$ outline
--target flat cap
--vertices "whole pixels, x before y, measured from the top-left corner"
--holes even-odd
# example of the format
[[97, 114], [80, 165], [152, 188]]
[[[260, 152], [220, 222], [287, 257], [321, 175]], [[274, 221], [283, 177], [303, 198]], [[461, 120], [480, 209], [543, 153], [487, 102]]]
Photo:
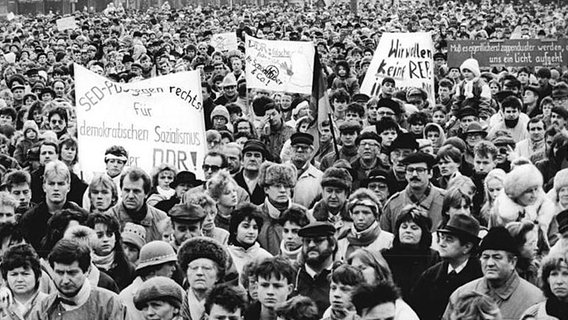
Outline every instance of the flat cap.
[[334, 235], [336, 230], [334, 226], [327, 222], [316, 221], [309, 224], [305, 226], [298, 231], [298, 235], [301, 237], [313, 238], [317, 237], [332, 236]]
[[195, 204], [189, 203], [185, 203], [183, 204], [176, 204], [173, 208], [169, 210], [168, 214], [173, 222], [182, 223], [192, 223], [203, 220], [206, 215], [202, 207]]
[[300, 144], [313, 145], [314, 141], [314, 137], [311, 134], [299, 132], [295, 132], [291, 137], [291, 144], [292, 146], [298, 144]]
[[348, 120], [350, 121], [345, 121], [340, 124], [339, 127], [339, 131], [342, 132], [359, 132], [363, 129], [362, 128], [358, 121], [352, 120]]
[[243, 156], [246, 152], [253, 151], [254, 151], [262, 153], [265, 158], [266, 158], [268, 152], [265, 146], [260, 140], [254, 139], [249, 139], [245, 144], [242, 151]]

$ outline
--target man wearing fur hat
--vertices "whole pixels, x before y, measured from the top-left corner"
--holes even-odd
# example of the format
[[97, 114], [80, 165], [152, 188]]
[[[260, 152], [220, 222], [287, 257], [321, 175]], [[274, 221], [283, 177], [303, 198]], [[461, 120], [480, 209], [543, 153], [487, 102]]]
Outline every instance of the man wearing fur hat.
[[463, 102], [469, 99], [478, 100], [480, 107], [490, 107], [490, 102], [492, 98], [490, 88], [480, 76], [480, 70], [478, 61], [473, 58], [469, 58], [462, 63], [460, 70], [464, 78], [464, 80], [458, 84], [454, 98], [455, 109], [458, 110], [461, 108]]
[[483, 277], [472, 281], [456, 289], [451, 296], [442, 319], [449, 320], [455, 305], [459, 298], [465, 294], [475, 291], [489, 296], [495, 301], [501, 312], [503, 319], [519, 319], [525, 310], [531, 306], [544, 300], [544, 297], [540, 289], [520, 277], [516, 271], [516, 267], [519, 253], [516, 247], [515, 241], [505, 227], [496, 227], [491, 229], [482, 241], [480, 246], [481, 258], [480, 256]]
[[263, 225], [259, 230], [258, 241], [262, 247], [273, 255], [278, 255], [280, 251], [280, 243], [282, 240], [283, 227], [280, 220], [284, 211], [288, 209], [293, 203], [291, 199], [293, 189], [297, 180], [297, 170], [292, 164], [277, 164], [269, 162], [265, 162], [260, 168], [259, 181], [259, 185], [263, 188], [266, 195], [264, 203], [259, 206], [259, 209], [263, 218]]
[[413, 204], [422, 210], [424, 215], [428, 216], [432, 221], [432, 232], [439, 225], [442, 219], [442, 205], [445, 193], [442, 189], [433, 186], [430, 180], [432, 177], [432, 169], [435, 162], [434, 157], [428, 154], [420, 152], [416, 152], [409, 155], [402, 160], [401, 164], [405, 166], [406, 178], [408, 184], [405, 189], [394, 194], [387, 202], [384, 207], [384, 212], [380, 219], [380, 223], [381, 229], [390, 232], [394, 232], [397, 220], [401, 210], [409, 204]]
[[315, 204], [314, 208], [308, 211], [308, 217], [310, 221], [326, 221], [332, 223], [338, 231], [350, 227], [351, 223], [351, 219], [347, 210], [346, 201], [351, 193], [353, 179], [348, 171], [344, 168], [330, 167], [324, 173], [321, 180], [322, 194], [322, 199]]
[[291, 135], [291, 164], [294, 165], [298, 172], [298, 178], [294, 188], [293, 199], [294, 203], [300, 204], [308, 208], [312, 206], [313, 201], [321, 195], [321, 190], [320, 183], [323, 173], [310, 163], [314, 152], [314, 139], [311, 134], [298, 132]]

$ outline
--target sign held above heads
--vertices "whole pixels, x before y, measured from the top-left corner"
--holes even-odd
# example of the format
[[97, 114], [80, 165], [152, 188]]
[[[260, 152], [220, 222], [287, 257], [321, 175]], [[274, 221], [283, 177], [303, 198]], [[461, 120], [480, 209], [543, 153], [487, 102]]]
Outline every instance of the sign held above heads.
[[150, 173], [153, 167], [166, 163], [172, 164], [180, 171], [185, 170], [194, 172], [198, 178], [204, 177], [200, 167], [206, 152], [206, 143], [200, 75], [198, 71], [181, 72], [133, 83], [116, 83], [75, 64], [75, 69], [77, 112], [77, 128], [79, 145], [86, 147], [79, 148], [79, 160], [82, 168], [88, 168], [91, 172], [84, 173], [88, 180], [95, 172], [105, 172], [104, 154], [106, 149], [113, 145], [121, 145], [129, 152], [127, 165], [139, 167]]

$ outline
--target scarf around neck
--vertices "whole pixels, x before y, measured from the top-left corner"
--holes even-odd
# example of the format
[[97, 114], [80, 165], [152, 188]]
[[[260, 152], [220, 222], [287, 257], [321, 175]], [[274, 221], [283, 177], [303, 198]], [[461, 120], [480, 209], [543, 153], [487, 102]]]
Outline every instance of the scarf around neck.
[[281, 255], [289, 259], [293, 262], [297, 261], [302, 250], [302, 246], [301, 245], [295, 250], [287, 250], [285, 246], [285, 241], [281, 241], [280, 248]]
[[365, 247], [368, 246], [375, 241], [378, 237], [381, 231], [379, 224], [375, 221], [370, 227], [365, 230], [358, 232], [353, 224], [351, 227], [351, 229], [347, 237], [348, 241], [351, 246]]
[[98, 268], [104, 270], [102, 271], [107, 271], [111, 269], [113, 267], [114, 263], [114, 251], [113, 251], [109, 254], [105, 256], [102, 256], [98, 255], [93, 251], [91, 254], [93, 264]]

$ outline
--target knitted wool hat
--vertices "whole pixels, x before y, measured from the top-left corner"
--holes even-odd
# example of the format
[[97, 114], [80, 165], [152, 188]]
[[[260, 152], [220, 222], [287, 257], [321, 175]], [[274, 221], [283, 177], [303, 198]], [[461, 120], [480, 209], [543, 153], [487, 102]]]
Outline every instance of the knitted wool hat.
[[288, 164], [278, 164], [270, 162], [265, 162], [260, 166], [259, 181], [259, 185], [262, 187], [267, 187], [276, 184], [282, 184], [287, 187], [293, 188], [297, 181], [297, 172], [296, 168], [292, 165]]
[[143, 282], [134, 296], [134, 304], [138, 310], [142, 310], [149, 301], [156, 300], [166, 301], [178, 309], [182, 304], [184, 296], [183, 288], [173, 280], [169, 278], [161, 276], [153, 277]]
[[477, 60], [473, 58], [469, 58], [464, 61], [460, 67], [460, 70], [463, 74], [464, 70], [465, 69], [469, 70], [476, 76], [474, 77], [479, 77], [481, 73], [480, 72], [479, 64]]
[[222, 105], [217, 105], [213, 110], [210, 117], [212, 121], [216, 116], [221, 116], [225, 118], [227, 122], [227, 124], [230, 120], [230, 116], [228, 111], [226, 107]]
[[543, 185], [543, 178], [541, 173], [534, 165], [530, 164], [526, 164], [514, 168], [513, 170], [506, 175], [504, 182], [504, 190], [507, 195], [512, 199], [516, 199], [524, 193], [528, 189], [532, 187], [538, 186], [539, 187]]
[[567, 187], [568, 185], [568, 169], [563, 169], [559, 171], [555, 174], [554, 181], [554, 187], [557, 194], [563, 187]]
[[178, 257], [177, 259], [184, 273], [186, 273], [188, 268], [189, 263], [197, 259], [204, 258], [209, 259], [217, 264], [221, 277], [223, 276], [227, 266], [228, 257], [226, 252], [221, 243], [212, 238], [204, 237], [195, 237], [189, 239], [183, 243], [178, 251]]
[[342, 168], [333, 167], [329, 167], [323, 174], [320, 185], [324, 187], [328, 186], [337, 187], [347, 190], [348, 194], [351, 189], [353, 180], [353, 178], [346, 169]]
[[152, 266], [158, 265], [169, 262], [173, 262], [177, 261], [177, 257], [172, 247], [169, 243], [162, 241], [157, 240], [150, 242], [143, 246], [140, 251], [139, 258], [139, 263], [137, 267], [136, 266], [136, 271], [140, 270], [147, 267]]
[[140, 225], [129, 222], [128, 221], [125, 225], [121, 235], [123, 242], [131, 244], [136, 246], [140, 251], [146, 242], [146, 231], [144, 227]]
[[23, 130], [24, 136], [28, 129], [29, 130], [34, 130], [36, 134], [36, 137], [39, 138], [39, 130], [38, 126], [35, 121], [31, 120], [26, 120], [28, 121], [25, 121], [23, 126]]

